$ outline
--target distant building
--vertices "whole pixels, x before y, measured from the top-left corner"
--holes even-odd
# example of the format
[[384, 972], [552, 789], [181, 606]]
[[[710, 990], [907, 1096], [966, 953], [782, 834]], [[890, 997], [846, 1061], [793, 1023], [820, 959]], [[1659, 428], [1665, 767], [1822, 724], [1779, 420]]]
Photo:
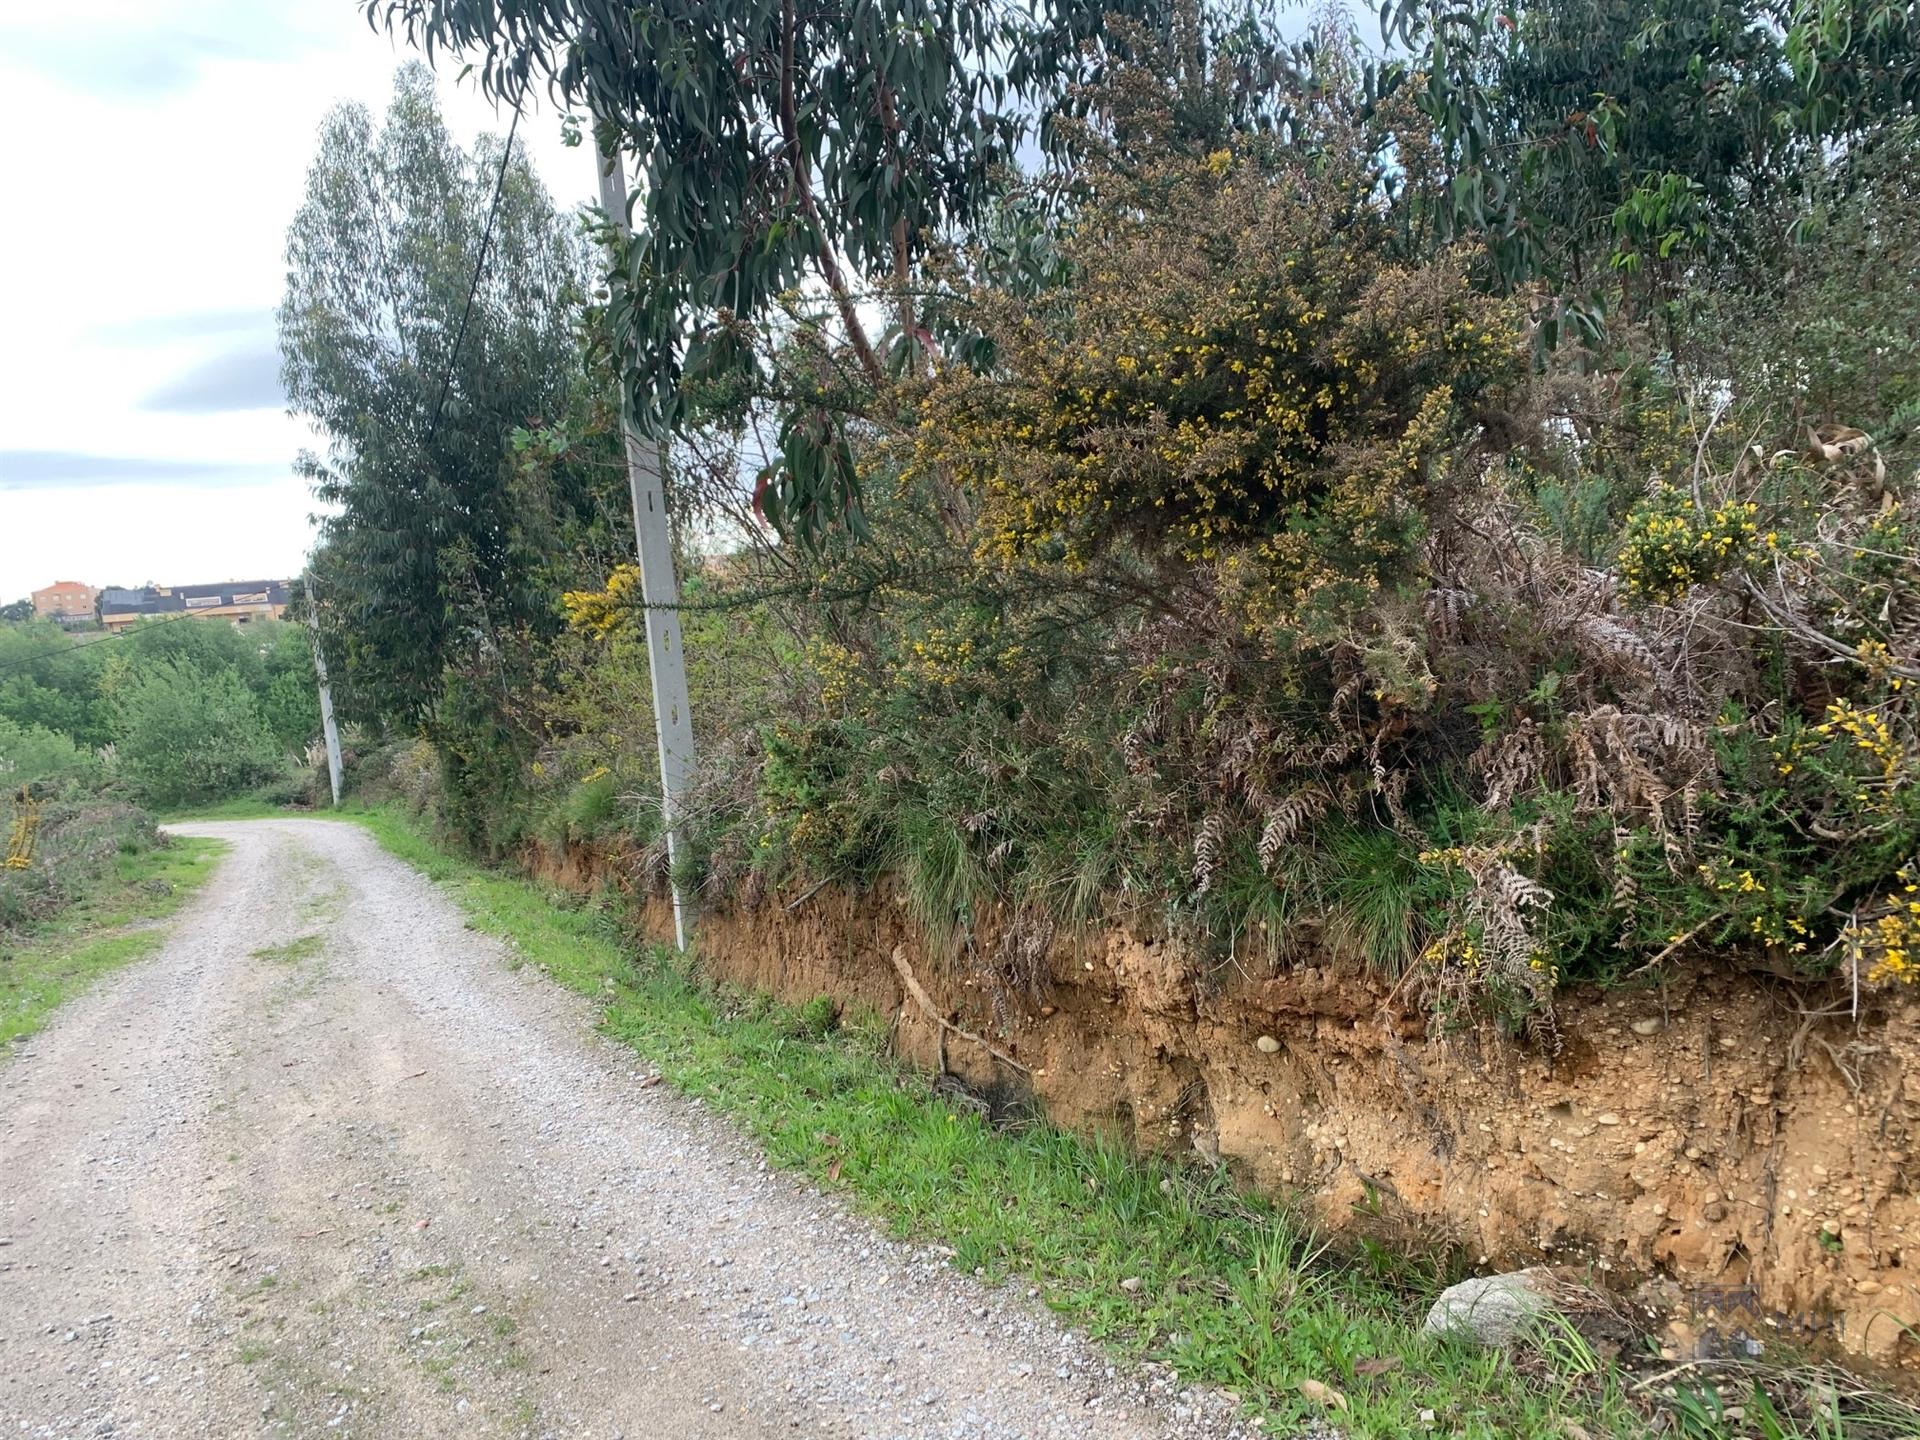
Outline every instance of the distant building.
[[93, 587], [77, 581], [57, 581], [50, 585], [32, 592], [31, 599], [36, 616], [65, 624], [88, 623], [94, 621], [98, 591]]
[[136, 589], [108, 587], [99, 593], [99, 618], [109, 630], [118, 632], [147, 620], [192, 616], [244, 624], [260, 619], [281, 619], [288, 603], [287, 583], [276, 579], [187, 586], [149, 586]]

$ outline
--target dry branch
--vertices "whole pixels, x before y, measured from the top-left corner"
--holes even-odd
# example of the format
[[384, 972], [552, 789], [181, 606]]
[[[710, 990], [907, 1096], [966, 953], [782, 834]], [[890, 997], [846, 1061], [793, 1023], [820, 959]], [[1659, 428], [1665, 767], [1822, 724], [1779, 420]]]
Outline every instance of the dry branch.
[[1032, 1070], [982, 1036], [951, 1023], [939, 1012], [932, 999], [918, 980], [905, 956], [904, 946], [896, 945], [892, 952], [892, 962], [908, 995], [942, 1031], [980, 1046], [996, 1059], [1025, 1074], [1031, 1074]]

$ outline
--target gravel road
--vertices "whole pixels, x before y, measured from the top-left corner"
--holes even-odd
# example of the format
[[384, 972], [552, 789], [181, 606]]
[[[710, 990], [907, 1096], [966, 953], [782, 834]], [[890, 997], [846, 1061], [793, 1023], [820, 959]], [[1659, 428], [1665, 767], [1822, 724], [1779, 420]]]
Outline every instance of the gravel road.
[[505, 946], [468, 930], [452, 904], [353, 825], [313, 819], [182, 826], [230, 842], [231, 851], [157, 954], [64, 1008], [48, 1029], [0, 1065], [0, 1436], [615, 1437], [1050, 1437], [1104, 1440], [1241, 1435], [1225, 1396], [1184, 1391], [1157, 1369], [1116, 1372], [1020, 1291], [986, 1289], [767, 1166], [725, 1122], [646, 1080], [634, 1056], [593, 1034], [591, 1006], [509, 961]]

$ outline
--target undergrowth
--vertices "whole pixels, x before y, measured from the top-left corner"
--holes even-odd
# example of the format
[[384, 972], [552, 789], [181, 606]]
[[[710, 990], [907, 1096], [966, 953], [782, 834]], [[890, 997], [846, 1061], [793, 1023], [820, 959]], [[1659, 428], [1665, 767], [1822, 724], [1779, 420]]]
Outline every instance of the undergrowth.
[[611, 908], [575, 903], [443, 852], [394, 810], [356, 816], [388, 850], [446, 887], [480, 931], [509, 940], [522, 960], [602, 1006], [602, 1030], [646, 1059], [675, 1087], [736, 1120], [778, 1164], [842, 1194], [898, 1236], [946, 1246], [954, 1265], [994, 1283], [1017, 1279], [1033, 1286], [1052, 1309], [1123, 1358], [1165, 1361], [1186, 1381], [1228, 1387], [1277, 1434], [1313, 1417], [1332, 1418], [1352, 1437], [1626, 1437], [1656, 1425], [1702, 1440], [1755, 1436], [1870, 1440], [1915, 1434], [1920, 1415], [1886, 1401], [1839, 1402], [1821, 1381], [1776, 1374], [1756, 1400], [1750, 1376], [1718, 1387], [1687, 1375], [1648, 1386], [1633, 1368], [1566, 1339], [1508, 1354], [1421, 1335], [1420, 1319], [1449, 1274], [1431, 1257], [1334, 1247], [1292, 1205], [1239, 1193], [1224, 1171], [1187, 1168], [1032, 1120], [1001, 1126], [943, 1098], [889, 1056], [885, 1023], [875, 1015], [838, 1015], [822, 1000], [798, 1008], [703, 982], [692, 965], [655, 948], [635, 954]]
[[93, 879], [52, 918], [19, 931], [0, 930], [0, 1048], [38, 1032], [55, 1006], [81, 993], [99, 977], [153, 952], [165, 937], [160, 923], [177, 911], [207, 878], [226, 845], [211, 839], [171, 837], [149, 846], [116, 852]]
[[[1544, 296], [1491, 282], [1496, 250], [1404, 211], [1436, 142], [1413, 113], [1341, 92], [1360, 71], [1349, 60], [1271, 133], [1225, 102], [1248, 64], [1194, 43], [1176, 58], [1148, 43], [1087, 92], [1102, 121], [1038, 186], [1074, 199], [1031, 234], [959, 240], [914, 286], [943, 361], [843, 393], [829, 325], [725, 321], [727, 353], [753, 361], [727, 385], [686, 376], [676, 503], [736, 549], [687, 567], [684, 646], [700, 744], [672, 878], [724, 905], [829, 881], [896, 886], [925, 935], [988, 983], [1013, 981], [1059, 930], [1105, 921], [1176, 941], [1196, 972], [1367, 962], [1437, 1015], [1487, 1014], [1544, 1049], [1563, 1041], [1552, 1008], [1563, 987], [1734, 967], [1852, 990], [1920, 982], [1920, 569], [1912, 256], [1920, 228], [1910, 96], [1872, 120], [1873, 144], [1806, 152], [1805, 213], [1750, 214], [1753, 246], [1673, 265], [1656, 302], [1634, 256], [1593, 255], [1600, 318], [1575, 343]], [[459, 734], [434, 736], [501, 851], [525, 834], [594, 839], [656, 876], [664, 866], [638, 574], [624, 548], [578, 551], [540, 687], [487, 702]], [[860, 525], [774, 537], [739, 512], [738, 464], [768, 412], [804, 394], [838, 420]], [[1593, 32], [1630, 24], [1632, 63], [1705, 76], [1695, 33], [1776, 34], [1778, 15], [1738, 3], [1639, 29], [1617, 8], [1509, 7], [1497, 19], [1516, 47], [1575, 45], [1585, 74]], [[1738, 141], [1801, 134], [1783, 95], [1768, 91]], [[1579, 221], [1580, 246], [1639, 212], [1618, 194]], [[771, 455], [755, 503], [796, 477], [819, 466]], [[586, 462], [585, 435], [555, 426], [542, 450]], [[1573, 93], [1542, 110], [1559, 155]], [[1668, 161], [1643, 152], [1626, 169], [1658, 176]], [[1618, 136], [1624, 160], [1657, 126]]]

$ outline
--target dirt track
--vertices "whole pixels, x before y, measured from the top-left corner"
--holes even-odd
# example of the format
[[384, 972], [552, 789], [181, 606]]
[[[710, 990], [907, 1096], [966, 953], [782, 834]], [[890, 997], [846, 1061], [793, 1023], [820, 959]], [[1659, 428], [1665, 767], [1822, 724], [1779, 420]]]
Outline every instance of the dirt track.
[[0, 1436], [571, 1436], [1124, 1437], [1228, 1435], [1221, 1398], [1181, 1394], [1162, 1376], [1112, 1374], [1094, 1352], [1017, 1295], [986, 1291], [764, 1166], [725, 1124], [643, 1080], [634, 1056], [592, 1035], [590, 1007], [531, 973], [509, 969], [502, 945], [469, 931], [447, 900], [353, 825], [299, 820], [193, 825], [233, 850], [158, 954], [65, 1008], [0, 1074]]

